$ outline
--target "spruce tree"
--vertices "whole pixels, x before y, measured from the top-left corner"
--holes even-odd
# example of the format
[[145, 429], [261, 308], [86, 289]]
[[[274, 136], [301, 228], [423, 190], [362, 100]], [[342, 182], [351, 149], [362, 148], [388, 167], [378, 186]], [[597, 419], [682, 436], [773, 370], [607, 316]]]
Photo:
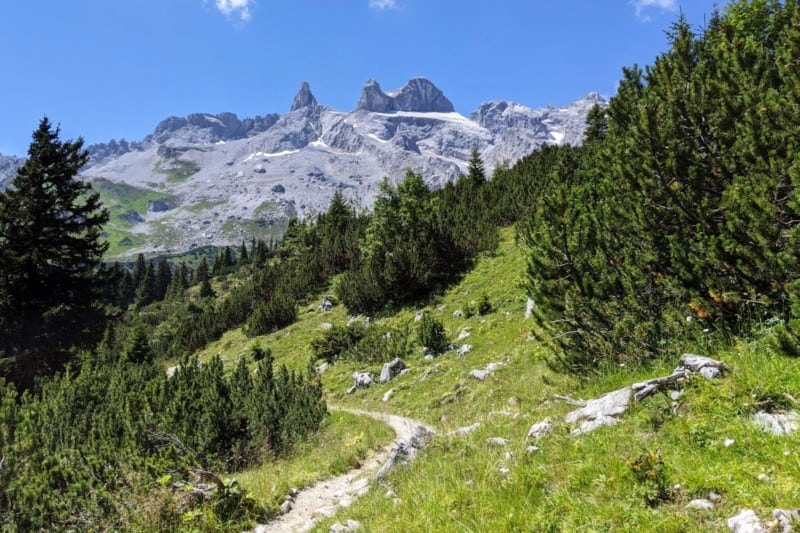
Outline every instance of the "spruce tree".
[[34, 376], [56, 367], [65, 361], [73, 348], [90, 346], [103, 333], [105, 314], [99, 301], [105, 283], [99, 267], [108, 243], [101, 241], [101, 228], [108, 220], [108, 214], [89, 184], [75, 178], [89, 157], [81, 138], [74, 142], [59, 140], [59, 129], [43, 118], [33, 136], [26, 163], [19, 169], [9, 188], [0, 194], [0, 353], [11, 365], [10, 376], [20, 384], [29, 385]]

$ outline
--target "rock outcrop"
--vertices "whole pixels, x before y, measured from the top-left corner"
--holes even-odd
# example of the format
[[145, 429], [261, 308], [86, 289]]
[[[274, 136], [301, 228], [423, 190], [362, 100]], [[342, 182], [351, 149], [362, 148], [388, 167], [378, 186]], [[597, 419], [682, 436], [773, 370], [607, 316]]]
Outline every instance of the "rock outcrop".
[[310, 89], [308, 82], [304, 81], [294, 98], [289, 112], [293, 112], [302, 109], [318, 105], [317, 101]]

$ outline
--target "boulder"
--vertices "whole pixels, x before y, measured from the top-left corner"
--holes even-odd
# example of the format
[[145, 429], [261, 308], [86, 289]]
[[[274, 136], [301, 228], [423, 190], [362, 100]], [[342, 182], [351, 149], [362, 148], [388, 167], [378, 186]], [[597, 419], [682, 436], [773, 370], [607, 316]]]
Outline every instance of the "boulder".
[[272, 192], [276, 193], [281, 194], [285, 193], [286, 191], [285, 187], [281, 184], [276, 184], [271, 188]]
[[396, 358], [391, 361], [384, 364], [382, 368], [381, 374], [379, 380], [381, 384], [386, 383], [391, 380], [402, 372], [406, 367], [406, 366], [400, 358]]

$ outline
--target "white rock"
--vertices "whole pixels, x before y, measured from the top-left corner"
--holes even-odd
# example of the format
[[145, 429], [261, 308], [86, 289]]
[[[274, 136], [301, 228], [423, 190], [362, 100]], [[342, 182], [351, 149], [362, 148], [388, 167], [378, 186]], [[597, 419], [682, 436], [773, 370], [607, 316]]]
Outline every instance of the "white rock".
[[526, 455], [530, 455], [535, 453], [539, 451], [540, 447], [533, 445], [531, 445], [527, 447], [525, 451]]
[[533, 299], [529, 297], [528, 296], [526, 304], [525, 315], [524, 314], [525, 319], [529, 319], [532, 317], [533, 311], [535, 307], [535, 303]]
[[459, 436], [468, 434], [476, 430], [480, 425], [479, 421], [474, 424], [456, 429], [447, 434], [449, 436]]
[[694, 499], [689, 502], [685, 507], [686, 509], [703, 510], [712, 510], [714, 506], [712, 502], [706, 499]]
[[708, 499], [712, 502], [717, 502], [721, 500], [721, 495], [714, 491], [710, 491], [708, 495]]
[[480, 381], [485, 381], [488, 377], [490, 373], [485, 370], [476, 370], [478, 369], [470, 371], [470, 376]]
[[779, 526], [781, 533], [791, 533], [794, 529], [793, 525], [796, 525], [800, 520], [800, 510], [775, 509], [772, 514], [777, 526]]
[[588, 401], [584, 406], [567, 414], [564, 420], [570, 424], [579, 424], [578, 428], [572, 431], [573, 435], [585, 434], [605, 425], [612, 425], [618, 422], [617, 417], [628, 410], [632, 397], [632, 391], [631, 387], [624, 387]]
[[507, 439], [500, 437], [491, 437], [486, 439], [487, 444], [495, 446], [500, 446], [504, 447], [508, 445], [509, 441]]
[[549, 418], [545, 418], [545, 419], [532, 425], [527, 435], [526, 439], [530, 441], [531, 440], [538, 440], [543, 437], [550, 433], [552, 429], [552, 424]]
[[385, 392], [382, 398], [382, 402], [387, 402], [393, 397], [394, 393], [394, 389], [391, 389]]
[[762, 526], [757, 516], [753, 510], [749, 509], [745, 509], [735, 516], [728, 519], [727, 524], [728, 528], [734, 533], [766, 533], [766, 530]]
[[510, 469], [506, 467], [501, 467], [498, 469], [501, 475], [506, 476], [510, 473]]
[[470, 336], [470, 332], [468, 330], [464, 329], [460, 331], [457, 337], [457, 340], [462, 340]]
[[728, 438], [723, 442], [723, 445], [726, 449], [734, 444], [735, 444], [735, 440], [730, 438]]
[[464, 344], [458, 349], [457, 354], [458, 357], [462, 357], [468, 354], [472, 351], [472, 347], [473, 348], [471, 344]]
[[459, 318], [463, 316], [463, 311], [459, 309], [459, 310], [454, 311], [453, 315], [451, 316], [454, 318]]
[[361, 528], [361, 523], [357, 521], [349, 519], [345, 524], [337, 523], [331, 526], [329, 530], [330, 533], [347, 533], [356, 531]]
[[418, 311], [415, 316], [414, 318], [414, 322], [420, 322], [422, 319], [424, 315], [424, 311]]
[[293, 507], [293, 503], [291, 500], [287, 500], [282, 503], [280, 507], [280, 512], [283, 514], [288, 513]]
[[774, 435], [778, 436], [791, 434], [800, 429], [800, 415], [795, 411], [790, 411], [786, 413], [769, 413], [761, 411], [754, 414], [754, 421], [761, 429]]

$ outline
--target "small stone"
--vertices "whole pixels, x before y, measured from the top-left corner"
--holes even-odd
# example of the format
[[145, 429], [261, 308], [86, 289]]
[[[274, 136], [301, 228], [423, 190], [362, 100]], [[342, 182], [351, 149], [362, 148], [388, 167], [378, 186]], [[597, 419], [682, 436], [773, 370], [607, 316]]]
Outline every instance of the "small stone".
[[470, 376], [480, 381], [484, 381], [488, 378], [489, 374], [490, 373], [485, 370], [473, 370], [470, 372]]
[[462, 340], [470, 336], [470, 332], [467, 330], [465, 329], [460, 331], [457, 337], [457, 340]]
[[391, 489], [390, 489], [386, 491], [385, 496], [387, 499], [390, 498], [394, 498], [396, 495], [396, 493]]
[[434, 360], [434, 356], [432, 354], [428, 354], [424, 356], [424, 360], [427, 361], [432, 361]]
[[689, 502], [685, 507], [686, 509], [703, 510], [705, 511], [712, 510], [714, 506], [712, 502], [706, 499], [694, 499]]
[[477, 422], [468, 426], [462, 427], [448, 433], [448, 436], [456, 436], [465, 435], [474, 431], [481, 425]]
[[321, 323], [318, 327], [319, 330], [324, 331], [329, 330], [333, 328], [333, 324], [328, 322], [323, 322], [325, 323]]
[[735, 440], [730, 438], [726, 438], [723, 443], [723, 446], [726, 448], [731, 447], [734, 443], [735, 445]]
[[293, 487], [289, 489], [289, 494], [292, 498], [296, 498], [299, 494], [300, 492], [298, 488], [294, 487]]
[[293, 504], [291, 499], [283, 502], [280, 507], [280, 510], [282, 514], [288, 513], [293, 508]]
[[453, 315], [451, 316], [454, 318], [459, 318], [463, 316], [463, 311], [459, 309], [459, 310], [454, 311]]
[[316, 368], [316, 371], [317, 375], [322, 375], [330, 366], [329, 362], [324, 362]]
[[382, 400], [383, 402], [387, 402], [393, 397], [394, 393], [394, 389], [390, 389], [383, 395]]
[[762, 482], [769, 482], [770, 480], [769, 475], [765, 474], [767, 473], [762, 473], [757, 476], [757, 480], [761, 481]]
[[486, 439], [487, 444], [495, 446], [503, 446], [503, 447], [507, 446], [509, 442], [508, 439], [503, 438], [499, 437], [491, 437]]
[[440, 305], [436, 307], [436, 310], [439, 312], [443, 312], [445, 309], [445, 305]]
[[498, 469], [501, 475], [506, 476], [510, 473], [510, 469], [506, 467], [501, 467]]
[[511, 451], [507, 451], [505, 454], [505, 459], [510, 461], [514, 459], [514, 456], [512, 452]]
[[526, 320], [531, 318], [535, 307], [535, 303], [533, 299], [529, 297], [528, 296], [526, 304], [525, 315], [524, 316]]
[[526, 439], [530, 441], [531, 440], [538, 440], [543, 437], [547, 435], [552, 429], [552, 424], [549, 418], [543, 420], [532, 425], [527, 435]]
[[352, 386], [348, 389], [347, 388], [346, 394], [349, 395], [353, 394], [357, 389], [356, 385]]
[[472, 351], [472, 347], [473, 348], [471, 344], [464, 344], [458, 349], [457, 354], [458, 357], [462, 357], [468, 354]]
[[526, 448], [525, 453], [527, 455], [531, 455], [539, 451], [540, 447], [533, 445], [531, 445]]
[[795, 530], [793, 526], [800, 523], [800, 510], [776, 509], [772, 513], [773, 518], [779, 527], [782, 533], [789, 533]]
[[424, 315], [424, 311], [418, 311], [415, 316], [414, 318], [414, 322], [420, 322], [422, 319]]
[[684, 391], [682, 390], [672, 390], [674, 391], [670, 391], [669, 395], [671, 400], [673, 401], [677, 401], [678, 400], [684, 395]]
[[717, 502], [721, 500], [721, 495], [714, 491], [710, 491], [708, 495], [708, 499], [712, 502]]

